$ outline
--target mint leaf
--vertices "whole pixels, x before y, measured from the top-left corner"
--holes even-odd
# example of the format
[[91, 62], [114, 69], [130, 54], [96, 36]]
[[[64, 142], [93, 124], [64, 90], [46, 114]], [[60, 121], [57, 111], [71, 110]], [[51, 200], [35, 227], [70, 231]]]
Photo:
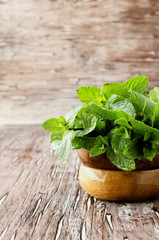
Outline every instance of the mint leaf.
[[97, 102], [101, 103], [101, 101], [105, 101], [105, 99], [103, 95], [101, 93], [101, 89], [94, 87], [80, 87], [77, 91], [77, 96], [81, 101], [82, 102], [87, 104], [88, 103], [92, 101], [97, 100]]
[[134, 159], [141, 159], [145, 156], [143, 156], [143, 151], [142, 147], [141, 140], [140, 138], [136, 138], [128, 142], [123, 152], [124, 155], [129, 158]]
[[145, 115], [146, 119], [150, 119], [151, 121], [151, 117], [152, 118], [155, 107], [156, 104], [148, 98], [143, 95], [132, 90], [129, 90], [131, 94], [129, 98], [129, 101], [133, 104], [134, 108], [135, 106], [136, 114], [140, 116]]
[[121, 110], [127, 113], [131, 116], [135, 118], [136, 114], [136, 112], [134, 106], [127, 100], [123, 100], [125, 101], [120, 101], [113, 104], [111, 104], [111, 109], [114, 110]]
[[133, 129], [132, 128], [126, 120], [122, 118], [120, 118], [116, 120], [115, 119], [114, 123], [121, 126], [125, 127], [129, 129]]
[[144, 123], [139, 121], [132, 118], [130, 120], [131, 125], [133, 129], [133, 134], [134, 132], [135, 136], [144, 136], [144, 135], [148, 133], [146, 132], [150, 132], [152, 140], [159, 139], [159, 130], [150, 126], [149, 126]]
[[157, 128], [158, 130], [159, 128], [159, 100], [156, 105], [154, 110], [154, 114], [152, 119], [152, 123], [153, 127]]
[[51, 143], [56, 140], [62, 140], [64, 133], [65, 132], [53, 132], [51, 135]]
[[104, 95], [107, 100], [112, 94], [114, 94], [127, 98], [129, 97], [128, 88], [124, 85], [121, 83], [109, 83], [111, 84], [106, 84], [102, 86], [102, 92]]
[[61, 164], [65, 166], [68, 160], [71, 148], [71, 143], [75, 135], [73, 131], [66, 131], [61, 142], [60, 143], [59, 147], [58, 148], [58, 157], [60, 161]]
[[69, 112], [66, 114], [65, 118], [68, 123], [69, 123], [69, 127], [71, 128], [74, 121], [76, 117], [79, 112], [83, 107], [81, 104], [80, 106], [78, 106], [74, 108]]
[[62, 124], [65, 126], [67, 125], [67, 123], [66, 119], [62, 116], [61, 117], [60, 115], [59, 120], [61, 123]]
[[152, 101], [157, 102], [159, 101], [159, 87], [156, 87], [149, 92], [150, 98]]
[[[132, 119], [131, 118], [131, 122], [130, 120], [133, 129], [133, 133], [135, 137], [140, 138], [144, 138], [144, 141], [148, 141], [152, 143], [156, 148], [156, 152], [159, 152], [159, 130], [155, 128], [149, 126], [139, 121]], [[138, 144], [141, 145], [141, 142]]]
[[67, 128], [64, 124], [64, 119], [62, 116], [61, 118], [57, 119], [59, 118], [51, 118], [46, 121], [42, 124], [42, 127], [46, 130], [50, 132], [64, 132], [68, 129]]
[[108, 137], [104, 137], [99, 135], [99, 136], [96, 137], [96, 142], [93, 147], [93, 148], [90, 149], [90, 155], [91, 157], [99, 155], [105, 153], [108, 148]]
[[136, 116], [136, 112], [134, 106], [126, 99], [121, 96], [116, 96], [118, 95], [114, 94], [110, 96], [108, 100], [109, 104], [109, 108], [112, 110], [121, 110], [128, 113], [130, 116], [134, 117]]
[[121, 135], [112, 134], [111, 141], [111, 145], [115, 153], [118, 154], [121, 152], [123, 152], [124, 149], [128, 141], [129, 140], [123, 137], [125, 136]]
[[107, 150], [108, 144], [108, 137], [104, 137], [99, 135], [100, 136], [94, 137], [85, 137], [87, 136], [81, 137], [75, 137], [72, 142], [72, 149], [79, 149], [83, 148], [90, 151], [90, 156], [96, 156], [103, 153]]
[[51, 135], [51, 151], [52, 153], [59, 148], [60, 145], [63, 138], [63, 136], [65, 132], [53, 132]]
[[107, 149], [104, 147], [104, 144], [100, 145], [95, 145], [90, 151], [90, 157], [93, 157], [104, 153], [104, 151], [105, 153]]
[[129, 121], [130, 117], [130, 115], [128, 113], [124, 112], [121, 110], [107, 110], [107, 109], [97, 105], [93, 103], [91, 103], [88, 107], [87, 105], [86, 112], [89, 113], [90, 113], [94, 115], [98, 118], [100, 118], [104, 120], [115, 120], [119, 118], [123, 118]]
[[145, 142], [149, 140], [151, 137], [151, 132], [149, 131], [147, 132], [146, 132], [144, 136], [144, 140]]
[[96, 141], [96, 137], [89, 137], [85, 136], [83, 137], [75, 137], [72, 141], [72, 149], [79, 149], [83, 148], [87, 150], [89, 150], [94, 147], [94, 144], [95, 146], [97, 139]]
[[114, 149], [109, 148], [108, 151], [108, 157], [112, 163], [120, 169], [124, 170], [125, 171], [131, 171], [135, 169], [135, 163], [134, 159], [129, 158], [122, 154], [123, 153], [118, 154], [114, 154], [116, 153], [112, 150]]
[[90, 152], [90, 156], [95, 156], [106, 152], [112, 163], [120, 169], [127, 171], [135, 170], [135, 164], [134, 159], [141, 159], [145, 157], [151, 161], [157, 152], [159, 154], [159, 88], [154, 88], [149, 95], [143, 92], [148, 88], [148, 78], [144, 76], [137, 76], [137, 77], [130, 79], [124, 83], [115, 83], [103, 85], [101, 91], [99, 88], [91, 87], [82, 87], [77, 90], [77, 95], [84, 105], [78, 106], [70, 111], [65, 118], [61, 116], [58, 118], [52, 118], [43, 123], [42, 126], [46, 130], [51, 132], [51, 147], [52, 151], [57, 150], [60, 161], [64, 166], [68, 160], [70, 149], [77, 149], [82, 148], [86, 149]]
[[139, 93], [144, 93], [144, 91], [146, 91], [149, 85], [148, 77], [146, 76], [144, 76], [140, 75], [140, 76], [135, 77], [128, 80], [123, 84], [129, 89], [131, 89]]
[[[96, 116], [95, 118], [92, 114], [88, 114], [83, 112], [79, 117], [78, 115], [73, 124], [73, 129], [77, 131], [75, 133], [76, 137], [84, 137], [82, 136], [86, 135], [94, 130], [96, 126]], [[81, 130], [78, 130], [79, 129]]]
[[159, 153], [159, 139], [154, 139], [156, 140], [151, 140], [151, 143], [155, 146], [156, 150], [156, 153]]
[[95, 130], [95, 132], [101, 135], [105, 134], [106, 132], [106, 122], [104, 121], [97, 120], [96, 122], [96, 126], [94, 130]]
[[121, 126], [119, 127], [118, 127], [112, 130], [112, 133], [117, 135], [121, 135], [126, 139], [130, 138], [129, 137], [129, 134], [127, 129], [125, 127]]
[[55, 150], [59, 149], [60, 143], [61, 145], [61, 140], [54, 140], [51, 144], [51, 152], [52, 154]]
[[149, 143], [149, 145], [143, 148], [144, 157], [151, 161], [152, 161], [156, 154], [156, 149], [155, 144], [151, 143]]

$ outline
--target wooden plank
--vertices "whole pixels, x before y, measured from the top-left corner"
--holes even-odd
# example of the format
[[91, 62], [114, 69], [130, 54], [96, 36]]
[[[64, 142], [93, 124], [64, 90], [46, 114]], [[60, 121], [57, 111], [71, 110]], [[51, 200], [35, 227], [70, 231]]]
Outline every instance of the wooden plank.
[[69, 239], [84, 240], [110, 240], [114, 239], [119, 240], [139, 240], [143, 239], [150, 240], [155, 240], [159, 239], [159, 200], [156, 199], [151, 201], [138, 203], [118, 203], [98, 200], [87, 195], [80, 187], [78, 180], [78, 174], [79, 162], [76, 152], [71, 152], [70, 160], [66, 168], [62, 167], [58, 162], [56, 154], [52, 155], [49, 154], [49, 134], [37, 126], [7, 126], [0, 129], [0, 164], [1, 168], [0, 181], [1, 185], [0, 190], [0, 240], [28, 240], [33, 239], [58, 240]]
[[32, 124], [41, 123], [52, 115], [57, 116], [65, 113], [79, 102], [76, 97], [76, 89], [83, 85], [89, 85], [100, 86], [105, 83], [115, 81], [123, 81], [135, 75], [144, 74], [150, 78], [151, 86], [159, 86], [158, 75], [159, 77], [159, 37], [158, 33], [159, 25], [159, 2], [156, 0], [151, 1], [147, 0], [130, 1], [132, 0], [110, 1], [106, 0], [94, 1], [93, 0], [69, 1], [33, 0], [26, 1], [16, 0], [0, 0], [0, 46], [0, 110], [1, 114], [0, 119], [0, 124]]

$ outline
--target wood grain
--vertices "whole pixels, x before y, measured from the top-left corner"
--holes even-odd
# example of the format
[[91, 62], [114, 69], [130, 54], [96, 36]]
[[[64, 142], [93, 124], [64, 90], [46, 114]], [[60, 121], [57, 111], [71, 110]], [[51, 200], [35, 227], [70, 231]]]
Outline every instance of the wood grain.
[[0, 240], [39, 240], [51, 240], [53, 239], [58, 240], [69, 239], [84, 240], [110, 240], [114, 239], [121, 240], [139, 240], [143, 239], [150, 240], [155, 240], [159, 239], [159, 200], [137, 203], [117, 203], [98, 200], [89, 196], [79, 187], [78, 176], [79, 161], [76, 152], [71, 153], [69, 164], [65, 168], [59, 165], [56, 155], [49, 155], [49, 134], [37, 126], [23, 126], [19, 127], [11, 126], [1, 127], [0, 144], [0, 164], [1, 168], [0, 181], [1, 185], [0, 190]]
[[27, 1], [15, 0], [0, 0], [0, 103], [0, 110], [1, 114], [0, 119], [0, 124], [32, 124], [41, 123], [47, 118], [65, 113], [79, 103], [76, 97], [76, 89], [83, 85], [101, 86], [104, 83], [115, 81], [124, 81], [129, 78], [141, 74], [146, 75], [150, 78], [151, 86], [159, 86], [158, 76], [159, 72], [159, 1], [155, 0], [124, 0], [118, 1], [98, 0], [75, 0], [53, 0], [31, 0]]
[[159, 239], [159, 203], [157, 199], [152, 201], [139, 203], [117, 203], [98, 200], [87, 195], [79, 186], [78, 177], [79, 162], [76, 152], [71, 152], [70, 161], [66, 168], [59, 165], [56, 155], [50, 156], [49, 136], [40, 128], [40, 124], [48, 118], [64, 114], [79, 102], [76, 96], [76, 89], [83, 85], [100, 86], [104, 83], [115, 81], [124, 81], [133, 76], [144, 74], [150, 78], [150, 87], [159, 86], [159, 2], [155, 0], [124, 0], [118, 1], [98, 0], [30, 0], [26, 1], [16, 0], [0, 0], [0, 125], [6, 125], [0, 128], [0, 240], [71, 240], [101, 240], [144, 240]]
[[96, 168], [89, 167], [82, 163], [79, 170], [79, 181], [82, 188], [90, 195], [99, 199], [113, 201], [124, 202], [134, 202], [148, 200], [153, 199], [159, 197], [159, 169], [149, 170], [136, 171], [128, 172], [116, 170], [108, 170]]

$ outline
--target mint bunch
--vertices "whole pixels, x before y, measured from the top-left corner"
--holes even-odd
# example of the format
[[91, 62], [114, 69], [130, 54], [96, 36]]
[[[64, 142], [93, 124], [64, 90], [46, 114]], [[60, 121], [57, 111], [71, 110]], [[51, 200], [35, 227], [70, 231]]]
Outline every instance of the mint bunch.
[[72, 109], [65, 117], [53, 118], [46, 121], [42, 124], [43, 128], [51, 133], [51, 151], [57, 150], [58, 156], [61, 164], [65, 165], [68, 161], [70, 150], [83, 148], [90, 151], [90, 156], [96, 156], [106, 152], [108, 157], [112, 163], [120, 169], [127, 171], [135, 170], [135, 163], [134, 159], [141, 159], [145, 158], [151, 161], [158, 152], [159, 154], [159, 88], [156, 87], [151, 90], [149, 94], [145, 93], [149, 85], [148, 77], [144, 76], [138, 76], [121, 83], [104, 84], [101, 89], [94, 87], [82, 87], [77, 90], [77, 96], [83, 104]]

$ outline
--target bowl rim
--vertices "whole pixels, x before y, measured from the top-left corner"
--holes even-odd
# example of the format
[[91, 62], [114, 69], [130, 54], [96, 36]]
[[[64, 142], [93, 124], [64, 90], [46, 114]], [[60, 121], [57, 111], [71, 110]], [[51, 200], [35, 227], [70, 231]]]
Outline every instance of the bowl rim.
[[126, 171], [118, 169], [120, 170], [110, 170], [98, 168], [93, 168], [88, 166], [83, 163], [81, 163], [81, 166], [87, 168], [88, 168], [95, 171], [110, 172], [115, 172], [113, 173], [117, 172], [120, 173], [118, 172], [125, 173], [130, 173], [128, 174], [132, 173], [136, 173], [151, 172], [156, 172], [154, 171], [158, 172], [157, 171], [159, 172], [159, 168], [154, 169], [138, 170]]

